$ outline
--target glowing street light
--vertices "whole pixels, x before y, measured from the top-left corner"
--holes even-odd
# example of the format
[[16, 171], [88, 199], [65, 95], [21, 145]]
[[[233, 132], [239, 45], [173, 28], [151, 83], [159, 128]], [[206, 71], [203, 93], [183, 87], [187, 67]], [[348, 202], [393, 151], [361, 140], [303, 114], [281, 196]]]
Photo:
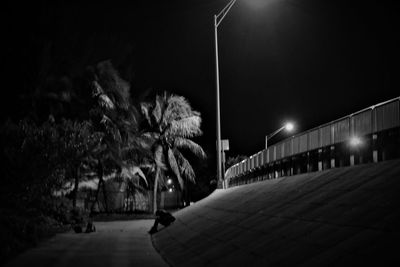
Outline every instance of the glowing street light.
[[291, 132], [294, 128], [294, 127], [293, 123], [289, 122], [285, 124], [285, 129], [286, 131]]
[[272, 138], [274, 136], [280, 132], [284, 130], [286, 130], [288, 132], [292, 132], [294, 129], [294, 124], [292, 122], [288, 122], [283, 125], [283, 126], [272, 133], [266, 136], [265, 141], [265, 149], [269, 148], [268, 147], [268, 139]]
[[168, 179], [167, 182], [168, 185], [171, 185], [172, 183], [172, 179]]

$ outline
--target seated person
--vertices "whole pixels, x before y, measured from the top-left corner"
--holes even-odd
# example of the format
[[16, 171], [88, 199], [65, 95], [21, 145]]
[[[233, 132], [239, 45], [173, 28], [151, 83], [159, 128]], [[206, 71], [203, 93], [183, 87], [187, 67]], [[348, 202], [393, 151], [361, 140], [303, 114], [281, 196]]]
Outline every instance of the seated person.
[[84, 220], [82, 216], [74, 215], [73, 220], [72, 227], [76, 234], [77, 233], [82, 233], [84, 225]]
[[149, 233], [152, 234], [157, 232], [158, 230], [157, 228], [159, 223], [165, 227], [169, 226], [171, 223], [175, 221], [175, 217], [170, 213], [164, 210], [157, 210], [155, 214], [156, 216], [156, 218], [153, 227], [150, 229]]
[[87, 224], [86, 231], [85, 231], [86, 233], [95, 232], [96, 230], [96, 229], [91, 219], [90, 219]]

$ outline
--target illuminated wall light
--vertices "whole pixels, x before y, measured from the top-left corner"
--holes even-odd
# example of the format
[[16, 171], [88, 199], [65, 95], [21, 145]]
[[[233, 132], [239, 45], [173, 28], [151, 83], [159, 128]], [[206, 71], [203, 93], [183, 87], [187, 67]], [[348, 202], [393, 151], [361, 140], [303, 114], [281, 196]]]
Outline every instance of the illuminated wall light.
[[362, 142], [361, 138], [357, 137], [358, 136], [353, 136], [350, 140], [350, 145], [354, 147], [360, 146], [362, 143]]

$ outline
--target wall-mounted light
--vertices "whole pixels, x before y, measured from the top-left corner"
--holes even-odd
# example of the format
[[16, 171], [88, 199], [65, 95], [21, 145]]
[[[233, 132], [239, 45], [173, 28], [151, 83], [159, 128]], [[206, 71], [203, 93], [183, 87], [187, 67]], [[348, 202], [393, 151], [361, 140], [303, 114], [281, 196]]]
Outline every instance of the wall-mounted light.
[[350, 141], [350, 145], [353, 147], [357, 147], [361, 145], [362, 143], [362, 142], [361, 138], [357, 136], [352, 136], [354, 137], [351, 137]]

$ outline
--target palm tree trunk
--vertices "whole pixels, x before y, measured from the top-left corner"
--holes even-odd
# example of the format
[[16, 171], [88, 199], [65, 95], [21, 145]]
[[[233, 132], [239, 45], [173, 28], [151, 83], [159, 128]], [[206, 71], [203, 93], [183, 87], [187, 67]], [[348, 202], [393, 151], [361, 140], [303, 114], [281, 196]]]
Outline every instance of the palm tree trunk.
[[157, 166], [156, 172], [154, 185], [153, 194], [153, 211], [154, 215], [157, 210], [157, 198], [158, 184], [160, 172], [160, 168], [158, 167]]
[[[100, 204], [99, 203], [98, 199], [100, 190], [102, 187], [102, 183], [104, 183], [103, 178], [103, 168], [101, 163], [99, 162], [97, 166], [97, 174], [99, 179], [98, 186], [96, 193], [95, 201], [92, 203], [91, 212], [95, 211], [94, 210], [94, 207], [96, 203]], [[100, 206], [99, 207], [100, 209]]]
[[80, 166], [78, 166], [76, 170], [75, 180], [74, 184], [73, 201], [73, 208], [76, 208], [77, 197], [78, 195], [78, 191], [80, 176]]
[[98, 203], [99, 189], [100, 191], [101, 185], [102, 180], [99, 179], [98, 186], [97, 191], [96, 189], [96, 194], [95, 199], [92, 204], [91, 209], [91, 213], [93, 213], [95, 204]]
[[188, 199], [188, 187], [187, 178], [185, 178], [184, 185], [185, 185], [184, 190], [185, 208], [187, 206], [189, 206]]
[[132, 212], [136, 212], [137, 208], [138, 204], [137, 206], [136, 196], [136, 192], [135, 192], [132, 197], [133, 198], [132, 211]]
[[109, 213], [108, 204], [107, 198], [106, 185], [104, 181], [104, 179], [102, 183], [103, 195], [105, 207], [105, 212], [108, 214]]

